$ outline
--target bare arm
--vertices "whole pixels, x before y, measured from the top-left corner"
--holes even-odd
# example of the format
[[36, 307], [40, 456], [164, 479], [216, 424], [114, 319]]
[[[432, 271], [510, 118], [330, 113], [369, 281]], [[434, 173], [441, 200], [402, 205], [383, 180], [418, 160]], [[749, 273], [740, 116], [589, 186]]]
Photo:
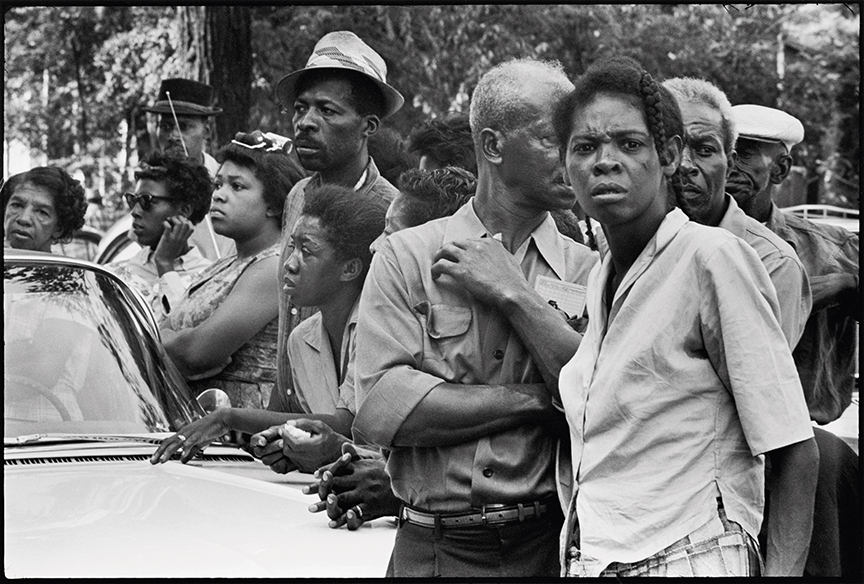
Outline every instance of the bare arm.
[[278, 257], [268, 257], [256, 263], [245, 270], [221, 305], [204, 321], [197, 326], [179, 331], [161, 330], [166, 351], [183, 374], [189, 376], [223, 366], [231, 355], [278, 315], [278, 294], [273, 285], [273, 276], [278, 268]]
[[446, 446], [463, 443], [516, 427], [531, 424], [545, 424], [566, 436], [566, 421], [561, 413], [553, 407], [548, 390], [541, 384], [527, 384], [502, 386], [466, 385], [442, 383], [431, 390], [406, 418], [394, 436], [393, 447], [409, 447], [413, 446], [430, 447]]
[[[151, 457], [151, 463], [155, 464], [167, 462], [177, 450], [183, 449], [182, 463], [188, 462], [197, 450], [205, 448], [208, 444], [233, 431], [254, 434], [265, 431], [269, 428], [278, 427], [290, 420], [315, 420], [328, 426], [335, 434], [343, 437], [349, 435], [353, 416], [348, 410], [338, 408], [334, 414], [292, 414], [252, 408], [220, 408], [180, 429], [176, 434], [164, 440]], [[338, 457], [338, 443], [335, 452], [332, 445], [328, 454]]]
[[806, 561], [812, 532], [814, 501], [818, 473], [819, 453], [814, 439], [805, 440], [767, 453], [771, 460], [773, 485], [771, 491], [769, 507], [765, 576], [802, 576]]

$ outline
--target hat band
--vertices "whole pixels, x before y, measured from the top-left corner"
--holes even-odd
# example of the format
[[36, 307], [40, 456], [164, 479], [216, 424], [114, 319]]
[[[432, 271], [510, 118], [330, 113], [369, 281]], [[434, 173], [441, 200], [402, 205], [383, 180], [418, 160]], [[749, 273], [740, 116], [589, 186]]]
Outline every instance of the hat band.
[[307, 63], [307, 68], [347, 68], [352, 69], [370, 76], [382, 82], [386, 82], [384, 78], [379, 71], [366, 60], [366, 63], [359, 63], [351, 57], [343, 53], [334, 47], [325, 47], [316, 51]]
[[203, 112], [212, 112], [217, 108], [214, 108], [196, 103], [179, 100], [161, 100], [156, 102], [152, 108], [164, 107], [170, 109], [173, 104], [175, 110], [179, 108], [185, 108]]

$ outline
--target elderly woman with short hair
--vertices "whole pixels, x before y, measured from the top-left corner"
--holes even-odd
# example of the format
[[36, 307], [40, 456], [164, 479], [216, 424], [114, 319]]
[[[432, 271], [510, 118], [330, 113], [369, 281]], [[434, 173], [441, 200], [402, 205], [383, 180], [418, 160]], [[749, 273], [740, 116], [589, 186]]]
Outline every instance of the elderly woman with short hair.
[[73, 233], [84, 225], [87, 203], [83, 187], [64, 170], [55, 166], [34, 168], [12, 176], [2, 187], [2, 193], [5, 211], [4, 220], [4, 237], [6, 246], [21, 249], [50, 252], [53, 243], [71, 239]]

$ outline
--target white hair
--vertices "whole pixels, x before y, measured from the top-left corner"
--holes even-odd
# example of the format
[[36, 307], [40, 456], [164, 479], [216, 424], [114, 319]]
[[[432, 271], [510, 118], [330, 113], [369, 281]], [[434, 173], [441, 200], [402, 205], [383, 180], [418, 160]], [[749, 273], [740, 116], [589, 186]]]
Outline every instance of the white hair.
[[725, 93], [712, 83], [703, 79], [687, 77], [679, 77], [666, 80], [661, 84], [669, 90], [678, 101], [701, 103], [718, 111], [721, 116], [721, 128], [723, 132], [723, 142], [724, 150], [727, 155], [733, 150], [738, 136], [738, 132], [734, 122], [732, 107]]
[[567, 77], [559, 61], [543, 61], [531, 59], [514, 59], [500, 64], [491, 69], [481, 77], [472, 95], [470, 107], [469, 119], [475, 150], [480, 148], [480, 132], [485, 128], [506, 132], [521, 128], [536, 119], [536, 114], [527, 107], [522, 97], [525, 88], [530, 86], [547, 85], [559, 93], [562, 98], [573, 89], [573, 85]]

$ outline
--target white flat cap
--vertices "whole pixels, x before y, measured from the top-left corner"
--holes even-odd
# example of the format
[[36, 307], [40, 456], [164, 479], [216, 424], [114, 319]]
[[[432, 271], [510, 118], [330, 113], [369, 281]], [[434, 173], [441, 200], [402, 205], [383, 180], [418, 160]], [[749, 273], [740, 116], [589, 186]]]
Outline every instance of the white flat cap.
[[804, 137], [804, 127], [798, 119], [784, 111], [764, 106], [752, 104], [741, 104], [732, 107], [733, 119], [740, 138], [766, 142], [783, 143], [789, 152], [794, 145], [801, 142]]

